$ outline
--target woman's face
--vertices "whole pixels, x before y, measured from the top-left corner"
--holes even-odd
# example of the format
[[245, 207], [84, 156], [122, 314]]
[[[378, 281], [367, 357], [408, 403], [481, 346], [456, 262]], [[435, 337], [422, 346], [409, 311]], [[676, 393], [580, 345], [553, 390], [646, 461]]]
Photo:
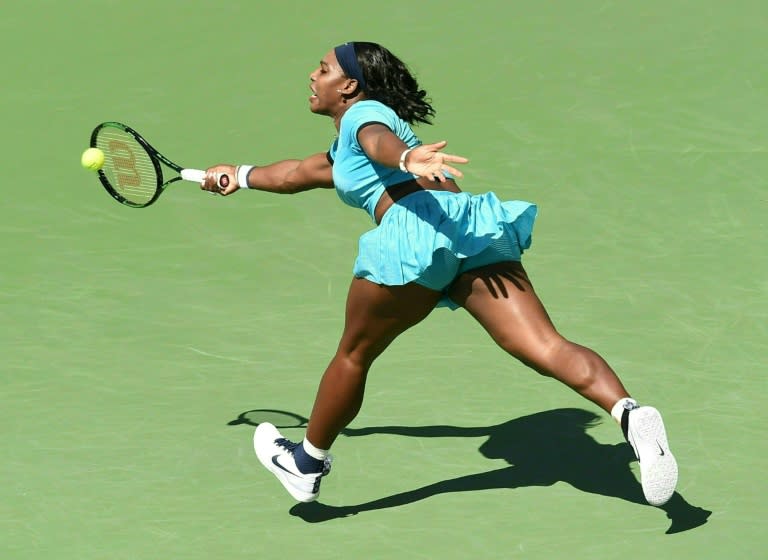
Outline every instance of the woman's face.
[[334, 50], [330, 50], [321, 60], [319, 65], [310, 75], [310, 88], [314, 94], [309, 97], [310, 109], [313, 113], [325, 115], [334, 115], [342, 105], [343, 93], [349, 88], [350, 80], [343, 72], [337, 60]]

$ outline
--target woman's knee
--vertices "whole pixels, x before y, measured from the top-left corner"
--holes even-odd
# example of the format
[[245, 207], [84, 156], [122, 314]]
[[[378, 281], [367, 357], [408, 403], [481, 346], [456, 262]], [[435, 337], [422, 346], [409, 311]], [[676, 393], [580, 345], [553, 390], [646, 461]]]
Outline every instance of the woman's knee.
[[593, 385], [600, 375], [604, 362], [596, 353], [585, 347], [564, 339], [563, 341], [554, 347], [543, 364], [541, 373], [559, 380], [576, 389], [585, 389]]
[[501, 349], [522, 362], [538, 370], [546, 370], [553, 357], [567, 341], [554, 330], [548, 330], [544, 332], [516, 332], [508, 330], [492, 332], [492, 338]]
[[352, 372], [361, 372], [366, 373], [373, 363], [383, 352], [388, 346], [392, 339], [384, 338], [373, 339], [362, 337], [350, 337], [344, 336], [341, 341], [338, 347], [333, 360], [346, 370]]

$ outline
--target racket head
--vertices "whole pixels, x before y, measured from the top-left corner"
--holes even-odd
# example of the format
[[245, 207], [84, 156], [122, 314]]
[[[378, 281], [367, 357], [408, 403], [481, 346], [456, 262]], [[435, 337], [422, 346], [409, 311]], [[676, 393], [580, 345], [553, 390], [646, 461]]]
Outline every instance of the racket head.
[[268, 422], [274, 425], [278, 428], [307, 428], [308, 419], [298, 414], [282, 410], [272, 409], [254, 409], [242, 413], [235, 419], [229, 422], [228, 425], [236, 425], [247, 424], [255, 427], [262, 423]]
[[179, 179], [178, 177], [164, 183], [161, 162], [178, 171], [179, 167], [162, 157], [139, 133], [126, 125], [116, 122], [105, 122], [98, 125], [91, 134], [90, 146], [100, 149], [105, 155], [105, 161], [98, 173], [100, 182], [110, 195], [122, 204], [136, 208], [143, 208], [155, 202], [164, 189], [169, 183]]

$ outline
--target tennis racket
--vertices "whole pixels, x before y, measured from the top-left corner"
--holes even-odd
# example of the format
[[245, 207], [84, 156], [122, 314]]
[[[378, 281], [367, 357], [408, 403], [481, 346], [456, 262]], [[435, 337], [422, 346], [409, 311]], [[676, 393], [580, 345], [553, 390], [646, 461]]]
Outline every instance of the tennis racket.
[[[105, 155], [104, 165], [98, 172], [100, 182], [109, 194], [120, 203], [135, 208], [144, 208], [154, 203], [169, 185], [180, 180], [201, 183], [205, 176], [205, 171], [197, 169], [183, 168], [163, 155], [151, 145], [135, 130], [119, 122], [105, 122], [98, 125], [91, 134], [90, 146], [102, 150]], [[222, 174], [219, 178], [219, 186], [226, 187], [229, 183], [229, 177]]]

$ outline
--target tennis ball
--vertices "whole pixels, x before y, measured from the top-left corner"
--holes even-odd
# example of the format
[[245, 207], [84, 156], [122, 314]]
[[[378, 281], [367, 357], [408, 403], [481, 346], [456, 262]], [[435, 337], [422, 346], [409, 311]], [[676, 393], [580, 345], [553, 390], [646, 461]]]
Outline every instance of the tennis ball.
[[105, 155], [103, 151], [97, 148], [89, 148], [81, 155], [81, 163], [83, 167], [95, 171], [101, 169], [105, 160]]

